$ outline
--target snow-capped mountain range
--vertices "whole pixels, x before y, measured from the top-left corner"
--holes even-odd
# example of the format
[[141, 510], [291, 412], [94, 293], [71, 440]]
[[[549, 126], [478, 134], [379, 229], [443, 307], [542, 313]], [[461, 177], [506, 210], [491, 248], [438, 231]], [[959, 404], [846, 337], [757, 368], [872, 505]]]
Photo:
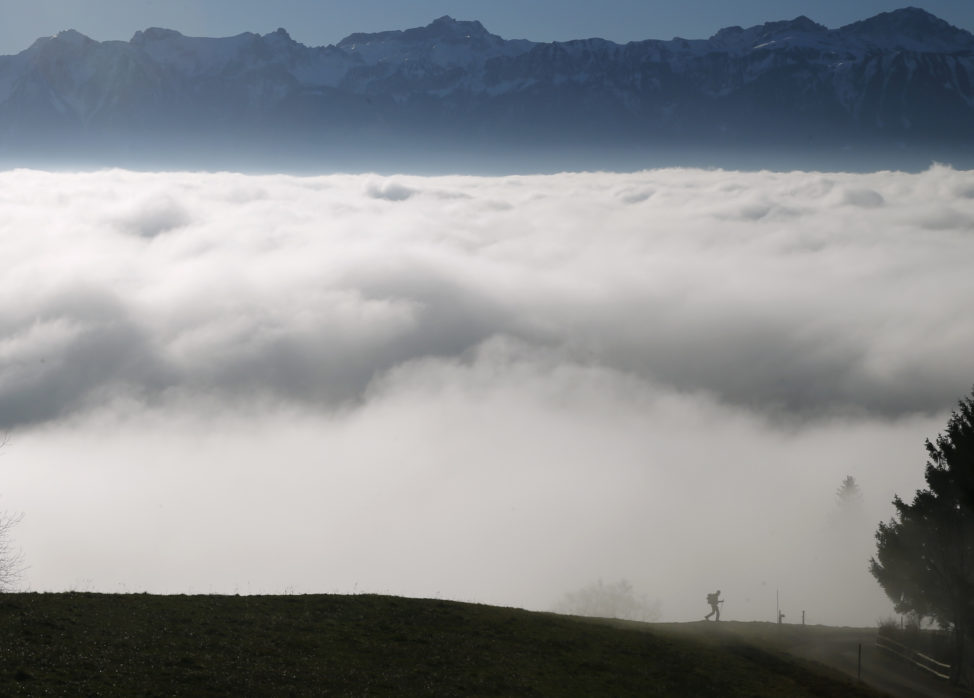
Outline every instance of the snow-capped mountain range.
[[184, 160], [190, 166], [301, 162], [311, 166], [378, 166], [382, 157], [456, 169], [451, 158], [527, 158], [580, 159], [580, 166], [614, 164], [583, 160], [617, 157], [648, 165], [746, 152], [756, 159], [795, 156], [850, 158], [882, 155], [917, 160], [974, 158], [974, 36], [918, 9], [906, 8], [831, 30], [805, 17], [747, 28], [729, 27], [704, 40], [646, 40], [622, 45], [600, 39], [547, 43], [504, 39], [489, 32], [478, 22], [441, 17], [423, 28], [353, 35], [330, 47], [309, 47], [293, 41], [286, 31], [202, 39], [155, 27], [139, 32], [129, 41], [96, 41], [70, 30], [39, 40], [18, 55], [0, 56], [0, 156], [6, 165], [48, 162], [114, 164]]

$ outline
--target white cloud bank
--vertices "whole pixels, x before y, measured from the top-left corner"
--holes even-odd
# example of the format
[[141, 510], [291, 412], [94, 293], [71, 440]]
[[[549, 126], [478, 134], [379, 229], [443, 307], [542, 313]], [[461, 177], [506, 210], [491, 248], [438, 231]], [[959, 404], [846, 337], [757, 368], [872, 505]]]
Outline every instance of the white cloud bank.
[[[944, 427], [949, 410], [974, 382], [974, 174], [936, 167], [922, 174], [745, 173], [688, 170], [498, 178], [335, 176], [307, 178], [218, 174], [0, 172], [0, 294], [0, 426], [13, 435], [0, 460], [5, 507], [28, 514], [16, 533], [28, 556], [32, 588], [185, 592], [378, 591], [547, 608], [566, 592], [597, 580], [629, 579], [637, 589], [659, 599], [667, 621], [703, 617], [705, 592], [722, 588], [728, 618], [773, 619], [776, 588], [792, 620], [806, 609], [810, 622], [870, 624], [891, 609], [865, 570], [876, 522], [890, 514], [889, 499], [922, 485], [923, 441]], [[867, 509], [861, 528], [835, 536], [835, 491], [847, 473], [861, 481]]]

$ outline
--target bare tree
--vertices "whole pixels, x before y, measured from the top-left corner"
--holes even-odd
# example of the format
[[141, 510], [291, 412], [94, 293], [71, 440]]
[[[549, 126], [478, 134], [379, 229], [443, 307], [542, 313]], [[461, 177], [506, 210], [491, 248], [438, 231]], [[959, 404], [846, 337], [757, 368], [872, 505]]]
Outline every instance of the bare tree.
[[[11, 531], [22, 519], [22, 514], [9, 514], [5, 512], [0, 512], [0, 592], [9, 591], [20, 578], [23, 571], [23, 555], [19, 550], [14, 548], [11, 538]], [[0, 436], [0, 450], [8, 443], [8, 435], [3, 432]]]
[[19, 580], [23, 571], [23, 554], [18, 550], [14, 549], [10, 535], [12, 529], [22, 518], [21, 514], [14, 515], [0, 512], [0, 592], [9, 591]]

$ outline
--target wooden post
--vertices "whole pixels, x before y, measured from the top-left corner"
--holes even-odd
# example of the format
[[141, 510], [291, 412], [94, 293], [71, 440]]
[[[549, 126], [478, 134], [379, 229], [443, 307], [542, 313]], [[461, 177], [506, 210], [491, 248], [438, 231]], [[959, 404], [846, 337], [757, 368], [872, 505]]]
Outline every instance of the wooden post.
[[858, 648], [858, 655], [857, 676], [857, 680], [861, 681], [861, 674], [862, 652], [862, 645], [863, 644], [859, 643]]
[[805, 623], [805, 610], [803, 610], [802, 613], [802, 624], [804, 627]]

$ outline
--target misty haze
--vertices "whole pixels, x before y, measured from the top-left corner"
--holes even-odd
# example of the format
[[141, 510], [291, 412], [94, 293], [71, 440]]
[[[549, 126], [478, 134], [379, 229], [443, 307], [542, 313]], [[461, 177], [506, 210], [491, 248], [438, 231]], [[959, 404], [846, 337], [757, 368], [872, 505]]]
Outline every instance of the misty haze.
[[305, 47], [284, 31], [208, 39], [150, 27], [121, 42], [64, 30], [0, 60], [0, 321], [0, 510], [25, 514], [8, 533], [28, 564], [15, 590], [199, 595], [382, 594], [674, 623], [702, 622], [720, 589], [719, 619], [871, 628], [899, 615], [870, 570], [878, 525], [924, 485], [925, 441], [939, 434], [974, 378], [974, 135], [974, 35], [912, 7], [830, 29], [805, 17], [718, 32], [707, 39], [541, 42], [496, 36], [478, 22], [445, 17], [407, 31], [353, 34], [331, 46]]
[[[2, 425], [16, 437], [5, 455], [6, 501], [29, 513], [17, 535], [31, 555], [31, 587], [170, 592], [380, 591], [546, 608], [563, 593], [593, 581], [624, 579], [658, 598], [667, 621], [702, 617], [702, 590], [719, 582], [728, 599], [725, 618], [773, 618], [775, 589], [816, 622], [869, 625], [891, 609], [866, 570], [875, 522], [888, 517], [892, 496], [920, 485], [923, 439], [937, 432], [972, 367], [969, 301], [974, 195], [969, 174], [937, 166], [922, 174], [787, 174], [684, 170], [498, 178], [349, 175], [311, 177], [174, 174], [10, 172], [1, 176], [6, 230], [32, 233], [4, 236], [4, 294], [18, 302], [4, 310]], [[862, 487], [864, 515], [855, 530], [838, 530], [836, 490], [850, 473]]]

